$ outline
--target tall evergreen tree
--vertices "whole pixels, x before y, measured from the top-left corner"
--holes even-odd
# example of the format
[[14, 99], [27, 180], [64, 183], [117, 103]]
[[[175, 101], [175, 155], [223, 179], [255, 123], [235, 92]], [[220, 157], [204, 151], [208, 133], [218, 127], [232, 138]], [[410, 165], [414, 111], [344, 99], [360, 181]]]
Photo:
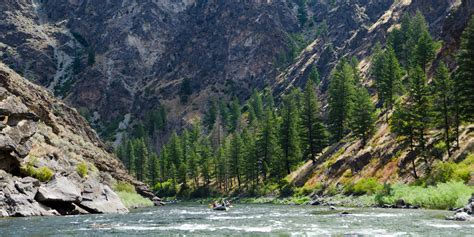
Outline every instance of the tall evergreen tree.
[[258, 120], [262, 119], [264, 113], [263, 108], [263, 104], [262, 97], [258, 91], [254, 89], [251, 98], [251, 104], [253, 109], [255, 113], [255, 115]]
[[368, 92], [364, 87], [361, 87], [356, 90], [355, 100], [354, 103], [355, 105], [351, 115], [351, 128], [353, 132], [356, 136], [362, 140], [362, 146], [364, 147], [369, 137], [373, 134], [375, 121], [376, 120], [375, 115], [375, 107], [371, 101], [370, 96]]
[[446, 148], [449, 156], [451, 156], [451, 150], [453, 137], [454, 133], [453, 130], [455, 126], [454, 107], [455, 100], [454, 95], [455, 97], [454, 83], [450, 76], [447, 68], [444, 63], [441, 63], [438, 68], [435, 76], [433, 79], [433, 93], [435, 114], [438, 122], [444, 130], [444, 140], [446, 144]]
[[468, 25], [462, 34], [460, 50], [457, 58], [459, 67], [457, 71], [456, 81], [455, 82], [457, 99], [459, 104], [460, 116], [463, 121], [472, 122], [474, 121], [474, 17], [469, 21]]
[[262, 176], [264, 180], [267, 179], [270, 172], [270, 166], [273, 160], [277, 160], [280, 153], [275, 128], [275, 121], [273, 113], [270, 109], [267, 109], [265, 113], [265, 117], [263, 122], [260, 127], [256, 142], [256, 155], [259, 165], [259, 172]]
[[335, 141], [339, 141], [345, 134], [348, 127], [349, 120], [349, 116], [353, 107], [354, 87], [354, 78], [353, 71], [352, 67], [348, 64], [346, 60], [342, 60], [342, 61], [336, 68], [333, 73], [330, 84], [329, 91], [329, 123], [334, 142]]
[[374, 59], [372, 67], [372, 74], [375, 78], [376, 84], [377, 89], [379, 93], [379, 99], [383, 104], [386, 109], [391, 109], [396, 96], [401, 92], [401, 84], [402, 72], [394, 51], [390, 46], [389, 46], [384, 53], [380, 48], [380, 44], [378, 44], [375, 51], [374, 55]]
[[145, 181], [147, 180], [147, 176], [148, 164], [149, 164], [148, 159], [148, 149], [145, 143], [143, 138], [139, 139], [135, 139], [136, 159], [135, 165], [136, 171], [136, 175], [137, 179], [141, 181]]
[[147, 174], [148, 180], [148, 182], [153, 186], [157, 183], [160, 176], [160, 164], [159, 159], [156, 153], [152, 152], [150, 156], [149, 157], [148, 175]]
[[204, 120], [204, 125], [210, 130], [211, 130], [216, 122], [218, 114], [218, 107], [217, 103], [213, 98], [209, 103], [209, 107], [205, 115]]
[[230, 126], [229, 131], [231, 131], [232, 132], [237, 130], [240, 129], [240, 124], [241, 108], [240, 104], [237, 98], [234, 98], [234, 99], [231, 104], [230, 113]]
[[232, 136], [229, 149], [229, 158], [230, 178], [232, 179], [236, 178], [237, 179], [237, 183], [239, 187], [241, 186], [242, 164], [243, 156], [242, 158], [243, 152], [243, 144], [241, 139], [237, 132], [231, 135]]
[[426, 148], [427, 142], [427, 130], [430, 128], [432, 115], [432, 111], [431, 94], [427, 82], [426, 74], [423, 71], [419, 66], [413, 70], [410, 75], [409, 92], [408, 97], [409, 95], [408, 102], [412, 116], [413, 121], [412, 122], [413, 126], [414, 138], [417, 145], [416, 147], [419, 153], [423, 158], [427, 166], [429, 172], [430, 170], [430, 165]]
[[305, 87], [303, 95], [302, 107], [301, 116], [301, 128], [302, 134], [301, 138], [303, 154], [306, 159], [311, 159], [314, 163], [317, 156], [324, 148], [327, 144], [327, 137], [328, 137], [326, 129], [321, 119], [320, 110], [316, 95], [312, 81], [308, 81]]
[[183, 152], [181, 143], [180, 139], [175, 132], [171, 135], [171, 136], [169, 144], [167, 150], [168, 154], [168, 160], [175, 165], [175, 168], [179, 166], [183, 159]]
[[127, 162], [128, 166], [128, 170], [130, 174], [135, 175], [136, 173], [136, 166], [137, 152], [133, 140], [129, 140], [128, 143], [127, 147], [128, 155], [128, 160]]
[[290, 173], [293, 165], [300, 160], [301, 155], [299, 138], [299, 134], [298, 123], [299, 125], [298, 110], [296, 104], [295, 98], [293, 98], [293, 94], [289, 94], [291, 95], [284, 96], [282, 106], [281, 112], [282, 120], [282, 124], [280, 130], [280, 141], [283, 152], [283, 158], [285, 165], [285, 169], [288, 175]]
[[243, 154], [244, 172], [246, 184], [250, 184], [253, 185], [258, 183], [258, 161], [256, 156], [255, 147], [255, 141], [254, 134], [252, 134], [246, 129], [242, 132], [243, 150]]
[[316, 85], [318, 85], [320, 81], [320, 76], [318, 72], [317, 68], [314, 64], [311, 68], [311, 70], [309, 76], [309, 80], [310, 80]]
[[434, 41], [431, 36], [427, 29], [424, 29], [421, 34], [420, 38], [418, 40], [415, 50], [415, 56], [418, 67], [419, 66], [426, 72], [429, 63], [435, 58], [436, 54], [436, 52], [439, 46], [438, 46], [437, 42]]
[[[415, 143], [414, 120], [413, 113], [409, 104], [405, 105], [397, 104], [394, 111], [391, 122], [391, 127], [392, 131], [396, 133], [399, 138], [402, 138], [402, 142], [409, 142], [410, 151], [415, 152]], [[419, 179], [416, 171], [415, 158], [411, 158], [412, 165], [413, 175], [415, 179]]]

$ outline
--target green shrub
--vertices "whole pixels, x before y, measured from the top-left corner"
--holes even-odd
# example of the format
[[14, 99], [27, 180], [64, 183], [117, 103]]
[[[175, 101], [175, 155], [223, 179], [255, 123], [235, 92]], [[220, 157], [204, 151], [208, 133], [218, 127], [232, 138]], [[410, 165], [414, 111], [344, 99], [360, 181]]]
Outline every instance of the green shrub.
[[25, 165], [22, 165], [20, 168], [20, 172], [24, 175], [33, 177], [43, 182], [45, 182], [50, 181], [54, 173], [50, 168], [44, 166], [39, 168], [38, 169], [33, 166], [31, 162], [30, 162]]
[[468, 182], [470, 178], [470, 174], [474, 172], [474, 154], [469, 154], [463, 161], [459, 163], [449, 162], [441, 162], [435, 165], [431, 174], [426, 180], [427, 184], [433, 185], [439, 183], [445, 183], [451, 181], [459, 181]]
[[172, 197], [177, 195], [178, 191], [178, 189], [176, 183], [171, 179], [168, 180], [160, 183], [161, 182], [156, 183], [156, 184], [153, 188], [153, 189], [155, 192], [155, 194], [161, 197]]
[[76, 170], [81, 177], [84, 178], [88, 175], [88, 166], [86, 162], [82, 162], [78, 164], [77, 163]]
[[353, 189], [353, 194], [360, 195], [367, 194], [372, 195], [370, 194], [374, 194], [381, 190], [384, 187], [374, 178], [362, 178], [354, 184]]
[[113, 187], [113, 189], [117, 192], [123, 192], [132, 193], [136, 193], [135, 187], [131, 184], [127, 182], [119, 181]]
[[36, 178], [41, 181], [45, 182], [51, 180], [51, 179], [54, 174], [54, 172], [50, 169], [48, 167], [42, 166], [44, 167], [39, 168], [36, 173]]
[[117, 194], [121, 200], [124, 205], [128, 208], [136, 208], [152, 206], [154, 205], [152, 201], [148, 199], [143, 197], [136, 193], [132, 193], [124, 191], [118, 191]]
[[454, 179], [454, 172], [456, 168], [456, 164], [455, 164], [451, 162], [441, 162], [436, 165], [433, 169], [431, 174], [427, 180], [428, 185], [429, 184], [444, 183]]
[[339, 192], [337, 186], [334, 184], [329, 185], [326, 189], [326, 193], [330, 196], [333, 196], [337, 194]]
[[396, 184], [391, 186], [390, 192], [383, 194], [379, 192], [376, 196], [378, 200], [379, 204], [394, 204], [399, 200], [403, 200], [407, 203], [414, 205], [418, 205], [425, 208], [438, 209], [443, 209], [456, 208], [464, 206], [466, 202], [474, 191], [474, 189], [461, 182], [450, 182], [446, 183], [441, 183], [435, 186], [421, 187], [423, 186], [411, 186], [404, 184]]
[[318, 184], [310, 186], [306, 186], [306, 185], [302, 187], [295, 189], [294, 196], [298, 197], [302, 197], [307, 196], [314, 192], [318, 192], [322, 191], [323, 188], [321, 183], [318, 183]]

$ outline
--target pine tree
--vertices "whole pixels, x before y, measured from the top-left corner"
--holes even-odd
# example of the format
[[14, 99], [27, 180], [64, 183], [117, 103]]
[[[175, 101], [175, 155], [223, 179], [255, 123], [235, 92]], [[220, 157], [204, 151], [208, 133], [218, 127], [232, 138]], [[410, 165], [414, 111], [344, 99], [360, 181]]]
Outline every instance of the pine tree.
[[241, 186], [242, 164], [243, 156], [242, 158], [243, 152], [243, 144], [240, 137], [237, 133], [233, 133], [232, 136], [230, 143], [229, 152], [229, 165], [230, 177], [231, 179], [236, 178], [237, 178], [237, 182], [239, 187]]
[[462, 34], [460, 50], [457, 58], [459, 67], [457, 71], [456, 81], [455, 82], [457, 99], [459, 103], [460, 114], [460, 118], [462, 121], [473, 122], [474, 120], [474, 17], [469, 21], [468, 25]]
[[278, 155], [281, 154], [278, 148], [278, 143], [276, 135], [275, 127], [275, 120], [272, 111], [268, 108], [265, 113], [265, 117], [263, 122], [260, 127], [256, 142], [256, 155], [258, 162], [259, 172], [262, 176], [265, 181], [270, 173], [270, 166], [274, 160], [278, 160]]
[[301, 0], [299, 1], [298, 2], [298, 10], [297, 17], [301, 27], [304, 27], [307, 21], [308, 21], [307, 8], [306, 4], [306, 0]]
[[346, 133], [347, 127], [348, 129], [349, 116], [353, 107], [354, 87], [354, 79], [353, 70], [347, 61], [343, 60], [336, 68], [332, 76], [329, 89], [329, 115], [330, 127], [333, 138], [334, 141], [338, 141], [343, 138]]
[[229, 110], [227, 105], [222, 99], [219, 103], [219, 110], [221, 126], [225, 129], [228, 129], [229, 127], [230, 120], [229, 117]]
[[454, 133], [453, 130], [455, 126], [454, 109], [455, 98], [454, 83], [450, 76], [447, 68], [444, 63], [441, 63], [438, 68], [435, 76], [433, 79], [433, 93], [435, 114], [438, 122], [444, 130], [444, 141], [446, 144], [447, 151], [449, 156], [451, 156], [451, 145], [453, 138]]
[[195, 186], [199, 186], [199, 176], [198, 163], [200, 159], [201, 159], [200, 154], [193, 150], [191, 152], [190, 150], [189, 158], [187, 161], [187, 168], [186, 166], [187, 172], [187, 177], [192, 180]]
[[412, 122], [413, 126], [414, 139], [417, 145], [416, 146], [418, 152], [423, 158], [426, 164], [429, 172], [430, 165], [426, 148], [427, 140], [427, 130], [430, 128], [432, 115], [432, 107], [429, 86], [428, 88], [426, 75], [423, 71], [419, 66], [411, 72], [410, 77], [408, 100], [411, 116], [413, 120]]
[[241, 108], [240, 104], [237, 98], [234, 98], [234, 99], [231, 104], [230, 117], [230, 122], [231, 122], [229, 130], [231, 132], [235, 131], [239, 129], [240, 129], [240, 124]]
[[143, 138], [141, 139], [135, 139], [136, 159], [135, 165], [136, 169], [136, 175], [137, 179], [141, 181], [145, 181], [147, 179], [148, 161], [148, 149], [145, 143]]
[[316, 66], [312, 66], [311, 69], [309, 76], [309, 80], [310, 80], [316, 85], [318, 85], [320, 81], [320, 76], [319, 74]]
[[178, 182], [183, 184], [183, 188], [187, 187], [187, 164], [185, 162], [181, 162], [178, 167], [177, 174], [177, 178]]
[[305, 87], [303, 95], [302, 107], [301, 116], [301, 133], [302, 131], [301, 140], [301, 146], [303, 153], [304, 159], [311, 159], [314, 164], [317, 155], [322, 151], [327, 144], [327, 137], [328, 137], [326, 129], [323, 124], [320, 114], [320, 110], [316, 95], [312, 81], [308, 81]]
[[[408, 142], [411, 151], [414, 152], [415, 150], [415, 146], [414, 117], [410, 105], [405, 105], [397, 104], [394, 111], [391, 122], [391, 127], [392, 131], [396, 133], [398, 137], [402, 139], [403, 142]], [[415, 160], [413, 157], [412, 161], [412, 165], [413, 175], [415, 179], [419, 179], [416, 170]]]
[[244, 172], [246, 184], [250, 184], [253, 185], [258, 183], [258, 162], [255, 151], [255, 138], [254, 134], [251, 134], [248, 130], [244, 130], [242, 133], [243, 149]]
[[356, 89], [355, 101], [354, 102], [355, 105], [351, 115], [351, 128], [353, 132], [356, 136], [362, 140], [362, 146], [364, 147], [369, 137], [373, 134], [375, 121], [376, 120], [375, 113], [375, 107], [371, 101], [370, 96], [367, 90], [363, 87]]
[[380, 44], [377, 44], [374, 55], [374, 59], [372, 67], [372, 74], [375, 78], [376, 84], [377, 89], [379, 93], [379, 99], [386, 109], [392, 109], [395, 98], [401, 91], [401, 84], [402, 72], [394, 50], [389, 46], [384, 53], [381, 49]]
[[147, 178], [148, 176], [148, 182], [153, 186], [157, 183], [160, 176], [160, 164], [159, 159], [156, 153], [152, 152], [150, 156], [149, 157], [149, 162]]
[[183, 159], [183, 152], [181, 143], [180, 139], [175, 132], [171, 135], [171, 136], [169, 144], [167, 151], [168, 153], [168, 160], [175, 165], [175, 168], [179, 166]]
[[209, 107], [205, 115], [204, 120], [204, 125], [210, 130], [211, 130], [216, 122], [218, 114], [218, 108], [217, 103], [215, 100], [211, 100], [209, 103]]
[[136, 168], [135, 163], [136, 165], [137, 154], [134, 142], [131, 140], [129, 140], [128, 143], [127, 147], [128, 155], [128, 160], [127, 165], [128, 163], [128, 169], [129, 173], [133, 175], [136, 174]]
[[174, 175], [173, 177], [171, 177], [172, 175], [170, 171], [171, 170], [171, 166], [173, 163], [169, 161], [169, 157], [167, 151], [167, 146], [163, 146], [160, 152], [160, 158], [159, 156], [160, 162], [160, 166], [159, 167], [161, 176], [160, 177], [160, 182], [165, 182], [163, 181], [167, 180], [171, 178], [174, 179]]
[[262, 119], [264, 111], [263, 110], [263, 104], [262, 97], [258, 91], [254, 89], [252, 95], [251, 100], [251, 104], [253, 109], [255, 113], [255, 115], [258, 120]]
[[200, 152], [199, 168], [201, 172], [202, 177], [205, 181], [207, 186], [211, 181], [212, 177], [212, 172], [211, 174], [212, 168], [212, 164], [211, 160], [213, 159], [212, 148], [209, 139], [205, 137], [202, 141]]
[[282, 124], [280, 130], [280, 141], [283, 152], [283, 158], [285, 165], [286, 174], [290, 174], [292, 166], [301, 159], [301, 154], [299, 138], [299, 134], [298, 123], [299, 125], [298, 110], [296, 104], [295, 97], [294, 99], [291, 93], [290, 95], [284, 96], [282, 106], [281, 112], [282, 120]]
[[426, 72], [428, 64], [435, 58], [436, 54], [436, 52], [439, 46], [438, 45], [432, 38], [430, 34], [427, 29], [422, 32], [421, 36], [418, 40], [415, 50], [415, 56], [418, 67], [419, 66]]
[[226, 152], [225, 153], [226, 148], [225, 145], [224, 145], [219, 148], [215, 163], [216, 163], [216, 172], [215, 170], [217, 182], [220, 189], [222, 189], [227, 190], [226, 173], [227, 173], [226, 168], [227, 161]]

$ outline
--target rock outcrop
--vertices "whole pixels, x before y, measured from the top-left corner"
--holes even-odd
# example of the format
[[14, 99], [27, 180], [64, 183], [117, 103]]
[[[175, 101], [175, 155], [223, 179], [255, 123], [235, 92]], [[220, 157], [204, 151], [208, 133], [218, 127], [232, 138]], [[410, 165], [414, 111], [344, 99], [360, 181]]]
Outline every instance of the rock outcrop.
[[450, 220], [463, 221], [474, 221], [474, 193], [473, 193], [471, 198], [468, 200], [468, 204], [465, 207], [458, 209], [454, 215], [446, 218], [446, 219]]
[[[104, 149], [104, 145], [82, 117], [78, 113], [50, 95], [46, 90], [25, 80], [0, 62], [0, 216], [22, 216], [97, 213], [122, 213], [128, 211], [111, 188], [117, 180], [131, 183], [136, 186], [137, 192], [147, 194], [150, 199], [154, 197], [144, 184], [137, 181], [128, 175], [123, 165], [110, 153]], [[79, 173], [78, 164], [87, 165], [87, 174]]]

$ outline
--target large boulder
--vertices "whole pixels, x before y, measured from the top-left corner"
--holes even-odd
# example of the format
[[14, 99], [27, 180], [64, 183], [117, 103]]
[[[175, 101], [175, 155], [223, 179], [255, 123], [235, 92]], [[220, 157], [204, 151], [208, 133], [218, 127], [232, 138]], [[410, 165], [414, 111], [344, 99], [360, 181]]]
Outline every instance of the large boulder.
[[79, 204], [79, 206], [92, 213], [127, 213], [128, 210], [121, 201], [117, 194], [108, 186], [100, 183], [95, 179], [88, 179], [84, 184], [82, 195], [82, 200]]
[[57, 211], [37, 202], [34, 198], [38, 184], [37, 179], [27, 178], [18, 178], [11, 175], [0, 169], [0, 217], [13, 216], [43, 216], [60, 215]]
[[44, 185], [40, 186], [36, 195], [36, 200], [40, 202], [79, 202], [82, 200], [80, 188], [74, 183], [64, 176], [55, 175], [51, 181]]

